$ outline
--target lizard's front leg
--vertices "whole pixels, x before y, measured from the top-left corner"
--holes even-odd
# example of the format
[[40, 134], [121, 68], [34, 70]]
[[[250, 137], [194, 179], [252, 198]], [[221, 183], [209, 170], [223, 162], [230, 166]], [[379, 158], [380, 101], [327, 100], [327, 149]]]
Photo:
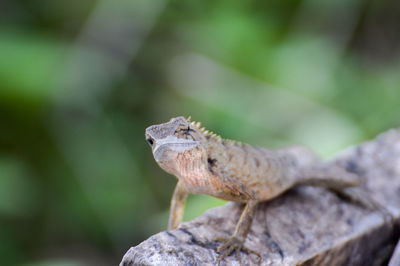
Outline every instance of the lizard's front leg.
[[175, 188], [171, 201], [170, 213], [168, 225], [168, 230], [171, 230], [177, 228], [182, 221], [184, 213], [185, 203], [188, 193], [183, 185], [179, 180]]
[[[244, 249], [243, 246], [250, 228], [254, 215], [258, 201], [254, 200], [249, 200], [246, 205], [236, 226], [234, 233], [231, 238], [227, 240], [223, 239], [225, 243], [220, 247], [218, 248], [217, 252], [222, 254], [218, 257], [217, 263], [218, 263], [225, 258], [235, 251], [237, 259], [240, 260], [240, 250]], [[217, 239], [218, 242], [222, 239]], [[259, 257], [261, 255], [257, 254]]]

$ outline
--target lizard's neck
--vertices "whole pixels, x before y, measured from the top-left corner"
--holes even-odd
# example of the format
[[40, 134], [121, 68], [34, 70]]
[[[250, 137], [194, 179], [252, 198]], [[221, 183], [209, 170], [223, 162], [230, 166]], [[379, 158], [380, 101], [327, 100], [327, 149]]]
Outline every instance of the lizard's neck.
[[202, 153], [197, 150], [192, 150], [194, 151], [189, 151], [179, 154], [176, 159], [176, 174], [179, 179], [191, 193], [204, 193], [203, 191], [209, 184], [210, 177], [206, 166], [207, 158], [206, 154]]

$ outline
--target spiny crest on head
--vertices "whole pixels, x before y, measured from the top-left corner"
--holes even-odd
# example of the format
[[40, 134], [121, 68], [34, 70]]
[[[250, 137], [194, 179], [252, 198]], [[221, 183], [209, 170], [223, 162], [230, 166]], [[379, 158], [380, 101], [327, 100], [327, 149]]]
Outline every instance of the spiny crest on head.
[[201, 127], [201, 123], [200, 122], [190, 121], [190, 117], [188, 117], [188, 120], [192, 126], [193, 126], [200, 130], [201, 133], [205, 136], [209, 136], [214, 139], [218, 141], [222, 141], [222, 138], [218, 135], [208, 130], [207, 130], [203, 127]]

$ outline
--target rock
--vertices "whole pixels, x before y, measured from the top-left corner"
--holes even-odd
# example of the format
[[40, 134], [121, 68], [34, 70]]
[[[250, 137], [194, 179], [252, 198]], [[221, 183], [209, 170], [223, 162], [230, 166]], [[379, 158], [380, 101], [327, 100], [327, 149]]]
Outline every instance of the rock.
[[[382, 212], [370, 210], [346, 200], [326, 189], [310, 187], [300, 187], [291, 190], [274, 200], [260, 204], [257, 211], [245, 244], [246, 248], [261, 253], [261, 265], [379, 265], [388, 261], [399, 236], [398, 229]], [[121, 265], [214, 265], [219, 255], [216, 251], [220, 244], [213, 239], [220, 237], [230, 237], [239, 218], [242, 206], [234, 203], [230, 203], [225, 206], [207, 211], [204, 215], [190, 222], [184, 223], [176, 230], [162, 232], [155, 235], [129, 250], [122, 259]], [[330, 161], [330, 165], [342, 167], [362, 177], [363, 185], [359, 188], [348, 189], [349, 193], [361, 192], [368, 195], [387, 209], [397, 223], [400, 218], [400, 130], [390, 130], [374, 140], [346, 150]], [[241, 265], [252, 265], [257, 262], [258, 256], [241, 252]], [[240, 265], [235, 256], [231, 255], [221, 262], [221, 265]], [[399, 249], [398, 254], [394, 261], [399, 261]]]

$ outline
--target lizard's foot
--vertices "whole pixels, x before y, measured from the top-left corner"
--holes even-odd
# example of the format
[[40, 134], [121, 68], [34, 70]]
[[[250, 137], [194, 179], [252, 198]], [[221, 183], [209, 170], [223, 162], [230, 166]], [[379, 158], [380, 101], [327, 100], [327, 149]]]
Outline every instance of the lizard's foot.
[[267, 245], [270, 251], [270, 252], [277, 253], [278, 253], [283, 260], [284, 257], [284, 253], [280, 246], [275, 242], [268, 232], [269, 231], [265, 231], [264, 234], [266, 236], [267, 240]]
[[242, 251], [248, 254], [254, 253], [253, 254], [257, 255], [258, 259], [257, 264], [260, 264], [261, 260], [261, 256], [258, 252], [245, 248], [244, 245], [243, 241], [234, 236], [228, 239], [224, 238], [217, 238], [213, 241], [225, 243], [217, 249], [217, 252], [221, 254], [220, 255], [217, 260], [217, 264], [219, 265], [221, 261], [231, 254], [231, 253], [235, 252], [236, 258], [239, 262], [241, 265], [241, 259], [240, 252]]

